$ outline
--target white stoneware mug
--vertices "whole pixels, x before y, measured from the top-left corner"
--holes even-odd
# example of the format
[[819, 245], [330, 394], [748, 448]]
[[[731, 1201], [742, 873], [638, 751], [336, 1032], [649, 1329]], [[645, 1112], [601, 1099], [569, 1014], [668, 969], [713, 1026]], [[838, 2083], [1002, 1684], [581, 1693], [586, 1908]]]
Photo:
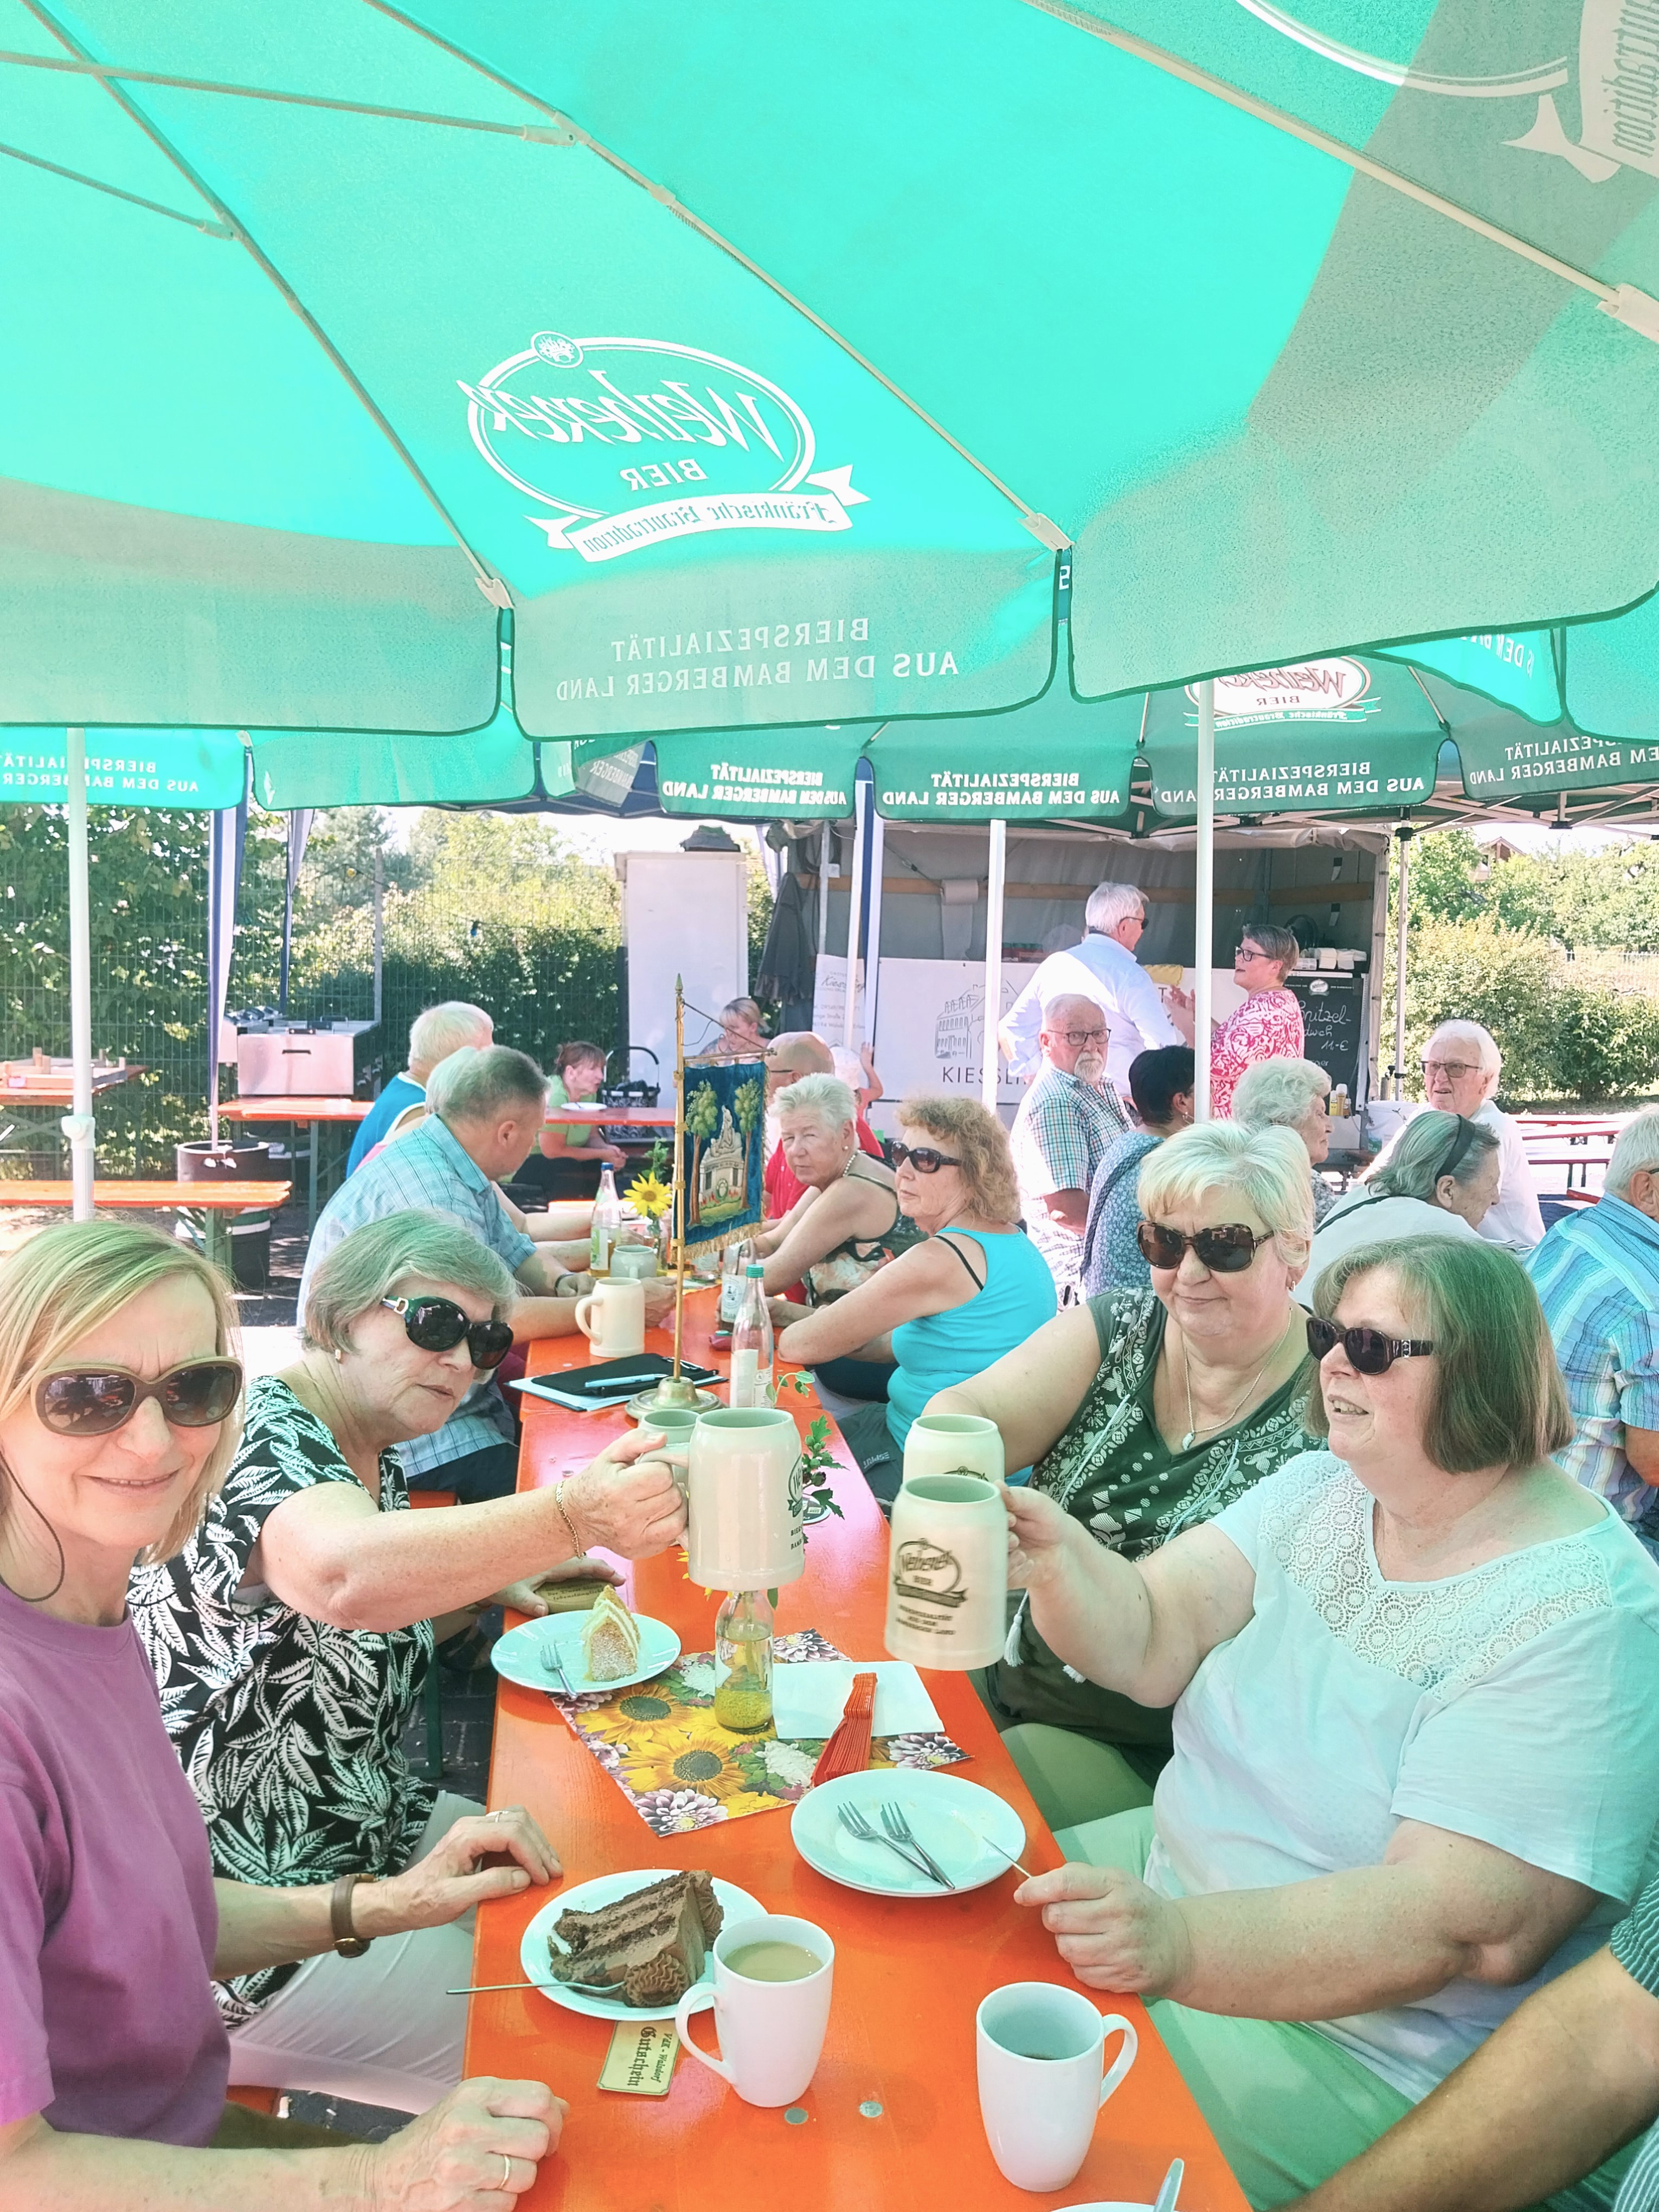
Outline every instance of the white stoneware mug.
[[1005, 1455], [1001, 1435], [994, 1422], [980, 1416], [922, 1414], [913, 1421], [903, 1448], [903, 1481], [928, 1475], [960, 1473], [977, 1474], [994, 1483], [1001, 1481], [1005, 1474]]
[[[1005, 2179], [1017, 2187], [1035, 2191], [1059, 2191], [1073, 2180], [1087, 2154], [1099, 2109], [1126, 2077], [1137, 2056], [1138, 2040], [1133, 2025], [1119, 2014], [1101, 2015], [1088, 1997], [1073, 1989], [1042, 1981], [1005, 1984], [983, 1999], [976, 2016], [977, 2074], [981, 2116], [994, 2160]], [[1103, 2080], [1104, 2039], [1121, 2032], [1123, 2044]]]
[[574, 1314], [577, 1327], [591, 1342], [594, 1353], [602, 1358], [633, 1357], [644, 1352], [645, 1302], [641, 1283], [612, 1279], [599, 1282], [592, 1294], [578, 1298]]
[[609, 1280], [641, 1280], [653, 1278], [659, 1271], [659, 1255], [657, 1246], [620, 1238], [611, 1246]]
[[792, 1414], [781, 1407], [711, 1410], [700, 1414], [688, 1446], [688, 1556], [690, 1581], [702, 1587], [735, 1591], [774, 1588], [800, 1578], [805, 1557], [799, 1435]]
[[[713, 2010], [721, 2057], [711, 2057], [692, 2039], [689, 2018], [702, 1993], [696, 1986], [684, 1994], [676, 2012], [677, 2033], [684, 2050], [728, 2082], [742, 2100], [757, 2106], [775, 2107], [793, 2104], [808, 2087], [818, 2063], [829, 2018], [835, 1950], [830, 1938], [813, 1923], [790, 1916], [763, 1916], [726, 1926], [712, 1946], [714, 1996]], [[791, 1981], [755, 1980], [734, 1972], [728, 1962], [733, 1952], [763, 1942], [799, 1946], [820, 1962], [816, 1972]]]
[[1002, 1493], [975, 1474], [939, 1474], [904, 1480], [892, 1506], [885, 1648], [891, 1656], [926, 1668], [964, 1670], [988, 1665], [1001, 1656], [1006, 1638], [1007, 1518]]

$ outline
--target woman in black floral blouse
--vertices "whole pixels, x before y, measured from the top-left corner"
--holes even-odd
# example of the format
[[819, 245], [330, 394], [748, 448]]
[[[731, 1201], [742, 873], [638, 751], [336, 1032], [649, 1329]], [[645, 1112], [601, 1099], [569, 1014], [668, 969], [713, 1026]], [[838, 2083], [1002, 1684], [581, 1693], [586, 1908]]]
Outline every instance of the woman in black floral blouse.
[[[670, 1469], [636, 1434], [561, 1485], [436, 1515], [411, 1515], [395, 1444], [436, 1429], [511, 1340], [501, 1316], [515, 1294], [503, 1263], [458, 1224], [439, 1213], [414, 1210], [368, 1224], [343, 1240], [318, 1268], [302, 1322], [306, 1351], [295, 1365], [248, 1387], [243, 1439], [225, 1482], [188, 1546], [167, 1563], [134, 1572], [130, 1609], [156, 1673], [166, 1723], [206, 1819], [216, 1873], [272, 1887], [318, 1884], [349, 1873], [374, 1881], [405, 1868], [478, 1805], [421, 1783], [399, 1749], [434, 1654], [434, 1618], [501, 1599], [532, 1614], [546, 1610], [520, 1577], [611, 1571], [585, 1555], [590, 1542], [630, 1558], [647, 1556], [679, 1540], [684, 1517]], [[465, 2008], [442, 1993], [469, 1978], [471, 1919], [381, 1941], [368, 1956], [273, 1966], [216, 1985], [232, 2041], [232, 2082], [280, 2083], [418, 2112], [459, 2080]], [[441, 1352], [415, 1342], [455, 1333]]]

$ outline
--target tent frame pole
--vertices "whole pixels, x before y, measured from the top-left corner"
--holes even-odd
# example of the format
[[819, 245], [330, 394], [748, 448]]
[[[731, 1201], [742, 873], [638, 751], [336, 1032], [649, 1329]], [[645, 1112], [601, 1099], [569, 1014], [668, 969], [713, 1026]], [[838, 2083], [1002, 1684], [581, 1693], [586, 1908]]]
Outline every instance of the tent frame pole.
[[821, 825], [818, 860], [817, 953], [823, 954], [828, 951], [828, 919], [832, 834], [830, 823], [827, 820]]
[[1395, 832], [1395, 848], [1398, 857], [1395, 891], [1397, 904], [1395, 949], [1396, 965], [1394, 1050], [1392, 1071], [1392, 1097], [1396, 1103], [1404, 1097], [1406, 1030], [1407, 1026], [1406, 978], [1408, 933], [1409, 847], [1415, 832], [1410, 825], [1402, 825]]
[[70, 992], [71, 1112], [59, 1123], [70, 1152], [72, 1218], [77, 1223], [93, 1218], [95, 1163], [95, 1127], [93, 1108], [89, 922], [88, 811], [84, 727], [66, 729], [70, 985]]
[[989, 823], [989, 847], [984, 957], [985, 968], [981, 1059], [981, 1101], [989, 1111], [996, 1112], [1000, 1086], [1000, 1054], [999, 1034], [1000, 1017], [1001, 963], [1006, 886], [1006, 819], [993, 818]]
[[846, 982], [842, 1044], [848, 1049], [855, 1049], [858, 967], [862, 931], [862, 905], [865, 875], [866, 816], [869, 788], [861, 777], [854, 784], [854, 829], [846, 959]]
[[1214, 778], [1215, 749], [1214, 682], [1209, 678], [1198, 685], [1197, 836], [1195, 852], [1194, 945], [1194, 1119], [1200, 1123], [1211, 1119], [1211, 1078], [1214, 895]]

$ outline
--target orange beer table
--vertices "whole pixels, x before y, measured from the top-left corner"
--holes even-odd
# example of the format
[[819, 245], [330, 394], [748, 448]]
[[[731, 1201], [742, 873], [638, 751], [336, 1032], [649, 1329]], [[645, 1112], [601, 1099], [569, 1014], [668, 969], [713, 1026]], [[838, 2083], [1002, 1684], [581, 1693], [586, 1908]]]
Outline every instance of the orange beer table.
[[[544, 2080], [571, 2105], [562, 2147], [519, 2204], [537, 2212], [727, 2212], [734, 2202], [851, 2212], [979, 2212], [981, 2206], [1050, 2208], [1114, 2200], [1150, 2204], [1172, 2156], [1186, 2160], [1182, 2212], [1243, 2212], [1244, 2199], [1193, 2100], [1138, 2002], [1090, 1991], [1103, 2011], [1122, 2010], [1139, 2027], [1139, 2058], [1101, 2116], [1087, 2161], [1068, 2188], [1048, 2195], [1016, 2190], [995, 2169], [978, 2115], [974, 2014], [988, 1991], [1008, 1981], [1071, 1979], [1036, 1915], [1012, 1905], [1017, 1873], [958, 1898], [899, 1903], [843, 1888], [813, 1872], [793, 1850], [787, 1810], [759, 1814], [667, 1839], [654, 1835], [543, 1695], [499, 1682], [489, 1802], [526, 1804], [547, 1832], [571, 1884], [617, 1869], [705, 1867], [755, 1894], [767, 1910], [803, 1917], [824, 1928], [836, 1945], [833, 2001], [825, 2051], [796, 2124], [778, 2110], [752, 2108], [683, 2053], [665, 2099], [597, 2091], [612, 2025], [570, 2013], [538, 1991], [514, 1990], [470, 1998], [466, 2073]], [[844, 1514], [809, 1530], [805, 1576], [780, 1594], [779, 1632], [816, 1627], [855, 1659], [882, 1656], [888, 1528], [839, 1437], [835, 1493]], [[1016, 1808], [1028, 1831], [1024, 1863], [1039, 1872], [1060, 1856], [966, 1676], [932, 1671], [925, 1678], [945, 1729], [972, 1757], [954, 1772], [994, 1790]], [[622, 1413], [578, 1413], [526, 1399], [520, 1486], [534, 1486], [576, 1470], [629, 1425]], [[718, 1600], [689, 1583], [678, 1551], [628, 1568], [629, 1602], [673, 1626], [687, 1650], [711, 1648]], [[544, 1888], [480, 1910], [472, 1979], [483, 1984], [519, 1979], [520, 1931], [550, 1894]], [[726, 1364], [707, 1346], [713, 1294], [688, 1302], [685, 1352], [706, 1365]], [[560, 1338], [532, 1347], [531, 1373], [588, 1364], [584, 1340]], [[783, 1392], [804, 1426], [821, 1409]], [[694, 2027], [705, 2049], [715, 2040], [711, 2013]], [[672, 1351], [667, 1335], [653, 1331], [647, 1348]]]

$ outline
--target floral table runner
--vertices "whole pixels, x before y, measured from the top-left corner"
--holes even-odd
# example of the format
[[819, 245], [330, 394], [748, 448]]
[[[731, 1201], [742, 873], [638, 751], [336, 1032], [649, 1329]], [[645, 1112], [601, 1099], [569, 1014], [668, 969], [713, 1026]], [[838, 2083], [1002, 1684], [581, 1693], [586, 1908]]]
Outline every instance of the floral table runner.
[[[666, 1836], [795, 1804], [806, 1793], [823, 1744], [734, 1733], [715, 1723], [712, 1708], [718, 1679], [713, 1651], [684, 1654], [664, 1675], [618, 1693], [589, 1692], [568, 1698], [550, 1692], [577, 1735], [656, 1834]], [[942, 1732], [878, 1738], [872, 1744], [872, 1767], [935, 1768], [964, 1761], [970, 1755]], [[846, 1656], [814, 1630], [779, 1637], [773, 1649], [775, 1664], [842, 1659]]]

